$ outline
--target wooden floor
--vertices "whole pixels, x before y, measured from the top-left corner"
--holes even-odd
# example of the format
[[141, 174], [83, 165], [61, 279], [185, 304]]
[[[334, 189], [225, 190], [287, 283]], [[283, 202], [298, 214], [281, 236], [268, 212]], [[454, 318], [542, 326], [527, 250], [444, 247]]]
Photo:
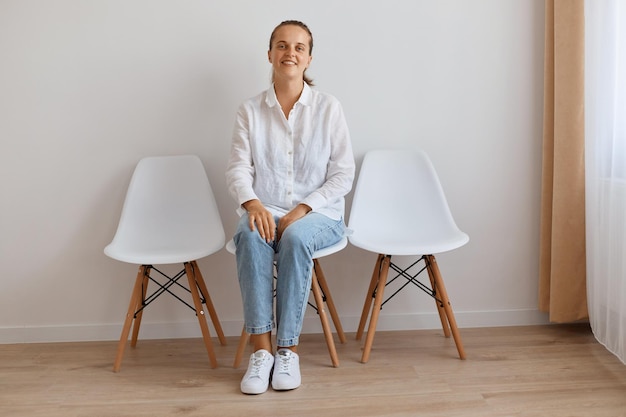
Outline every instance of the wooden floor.
[[493, 416], [553, 417], [566, 416], [615, 417], [626, 416], [626, 367], [594, 339], [587, 325], [555, 325], [504, 328], [461, 329], [468, 360], [459, 360], [452, 340], [443, 338], [441, 331], [377, 332], [369, 364], [360, 364], [360, 345], [350, 333], [347, 344], [337, 346], [341, 363], [339, 368], [332, 368], [322, 334], [303, 335], [300, 347], [303, 384], [299, 389], [289, 392], [268, 392], [257, 397], [240, 394], [239, 382], [246, 366], [234, 370], [231, 366], [238, 338], [228, 338], [228, 346], [216, 346], [220, 368], [210, 370], [201, 339], [140, 341], [136, 349], [128, 349], [119, 374], [111, 372], [116, 346], [113, 342], [0, 345], [0, 416], [93, 417], [126, 416], [438, 416], [488, 417]]

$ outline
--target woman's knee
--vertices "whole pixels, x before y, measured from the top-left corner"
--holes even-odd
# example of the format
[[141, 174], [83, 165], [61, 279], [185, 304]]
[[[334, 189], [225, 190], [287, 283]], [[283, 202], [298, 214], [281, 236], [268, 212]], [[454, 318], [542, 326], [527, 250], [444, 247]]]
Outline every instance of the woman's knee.
[[244, 214], [239, 220], [233, 239], [237, 247], [241, 243], [249, 242], [259, 240], [260, 236], [257, 230], [251, 230], [249, 226], [247, 214]]
[[283, 251], [287, 247], [289, 251], [296, 252], [304, 252], [311, 253], [312, 251], [310, 247], [310, 236], [298, 233], [296, 229], [289, 230], [290, 228], [289, 226], [283, 233], [280, 238], [279, 247], [279, 251]]

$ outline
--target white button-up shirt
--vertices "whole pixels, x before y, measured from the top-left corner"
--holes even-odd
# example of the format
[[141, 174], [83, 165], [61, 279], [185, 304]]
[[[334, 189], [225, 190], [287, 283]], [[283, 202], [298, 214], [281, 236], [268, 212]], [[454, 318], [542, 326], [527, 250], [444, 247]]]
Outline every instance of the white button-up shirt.
[[281, 217], [300, 203], [308, 205], [312, 210], [337, 220], [344, 216], [345, 206], [344, 196], [351, 190], [355, 173], [355, 166], [349, 132], [340, 103], [334, 96], [311, 89], [305, 82], [303, 92], [286, 119], [277, 99], [273, 86], [266, 91], [246, 101], [240, 106], [236, 117], [226, 178], [229, 191], [239, 205], [253, 199], [258, 199], [274, 214]]

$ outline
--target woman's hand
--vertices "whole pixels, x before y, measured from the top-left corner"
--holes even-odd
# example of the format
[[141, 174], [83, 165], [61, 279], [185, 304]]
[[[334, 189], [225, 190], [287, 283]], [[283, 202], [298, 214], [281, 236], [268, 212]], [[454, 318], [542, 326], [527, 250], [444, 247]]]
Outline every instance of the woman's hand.
[[303, 204], [299, 204], [279, 220], [277, 232], [278, 241], [285, 229], [291, 224], [303, 217], [311, 211], [311, 208], [307, 205]]
[[261, 237], [268, 243], [274, 240], [275, 237], [276, 225], [273, 215], [264, 206], [259, 199], [254, 199], [243, 203], [243, 207], [248, 213], [250, 230], [255, 230], [255, 225]]

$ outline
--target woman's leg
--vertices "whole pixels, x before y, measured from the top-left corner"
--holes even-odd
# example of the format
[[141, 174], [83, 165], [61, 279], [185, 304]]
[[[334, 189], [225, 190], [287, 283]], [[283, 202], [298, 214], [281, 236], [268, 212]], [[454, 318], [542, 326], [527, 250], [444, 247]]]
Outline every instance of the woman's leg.
[[278, 244], [276, 259], [277, 269], [276, 298], [277, 347], [290, 347], [293, 351], [298, 344], [311, 284], [311, 276], [313, 264], [312, 254], [316, 251], [336, 243], [344, 236], [345, 228], [343, 220], [334, 220], [318, 213], [311, 213], [292, 224], [285, 230]]
[[257, 230], [251, 231], [248, 224], [248, 216], [245, 212], [239, 221], [237, 230], [233, 238], [236, 248], [236, 260], [240, 287], [244, 311], [245, 331], [252, 335], [252, 339], [255, 344], [255, 351], [259, 349], [265, 349], [271, 352], [270, 333], [274, 325], [273, 304], [273, 289], [274, 255], [273, 242], [268, 244], [265, 240], [261, 238]]
[[268, 389], [271, 373], [275, 362], [271, 344], [271, 332], [274, 322], [273, 310], [274, 250], [274, 242], [268, 243], [261, 238], [257, 230], [251, 231], [248, 225], [248, 215], [244, 214], [241, 218], [233, 240], [236, 246], [236, 254], [238, 274], [244, 310], [245, 329], [252, 337], [255, 347], [255, 351], [250, 357], [247, 370], [242, 379], [240, 385], [241, 391], [246, 394], [261, 394]]

